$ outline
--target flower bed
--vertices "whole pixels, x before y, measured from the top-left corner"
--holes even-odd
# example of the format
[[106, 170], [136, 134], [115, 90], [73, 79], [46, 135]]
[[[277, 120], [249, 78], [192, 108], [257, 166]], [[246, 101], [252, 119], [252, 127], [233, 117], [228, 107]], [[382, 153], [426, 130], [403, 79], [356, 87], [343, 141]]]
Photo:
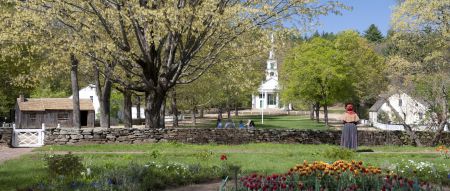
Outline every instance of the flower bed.
[[246, 176], [240, 177], [240, 186], [239, 190], [275, 191], [320, 190], [394, 190], [438, 190], [433, 188], [428, 184], [424, 182], [420, 182], [416, 179], [410, 179], [397, 176], [383, 175], [380, 168], [372, 166], [364, 166], [362, 161], [347, 161], [339, 160], [332, 163], [326, 163], [322, 161], [316, 161], [310, 164], [306, 161], [302, 164], [297, 165], [284, 174], [274, 174], [266, 176], [257, 174], [253, 174]]

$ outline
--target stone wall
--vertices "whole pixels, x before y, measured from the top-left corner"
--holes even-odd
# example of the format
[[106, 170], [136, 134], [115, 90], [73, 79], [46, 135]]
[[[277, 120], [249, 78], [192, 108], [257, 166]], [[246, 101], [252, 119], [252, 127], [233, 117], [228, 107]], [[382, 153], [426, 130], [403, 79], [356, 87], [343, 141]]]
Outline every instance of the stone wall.
[[[110, 129], [95, 128], [85, 129], [63, 129], [46, 129], [45, 142], [46, 145], [81, 144], [96, 143], [96, 144], [115, 143], [126, 143], [130, 144], [137, 143], [149, 143], [175, 141], [185, 143], [205, 144], [209, 143], [226, 144], [258, 143], [261, 142], [284, 143], [315, 144], [339, 144], [341, 132], [337, 131], [296, 130], [280, 129], [221, 129], [189, 128], [167, 129], [118, 129], [114, 128]], [[411, 145], [412, 143], [406, 133], [401, 131], [358, 131], [358, 144], [370, 146], [375, 145], [384, 145], [388, 144], [395, 145]], [[430, 144], [433, 134], [428, 132], [416, 132], [423, 144]], [[440, 142], [444, 144], [450, 144], [450, 133], [445, 133]]]
[[0, 146], [11, 146], [11, 144], [13, 129], [11, 128], [0, 128]]

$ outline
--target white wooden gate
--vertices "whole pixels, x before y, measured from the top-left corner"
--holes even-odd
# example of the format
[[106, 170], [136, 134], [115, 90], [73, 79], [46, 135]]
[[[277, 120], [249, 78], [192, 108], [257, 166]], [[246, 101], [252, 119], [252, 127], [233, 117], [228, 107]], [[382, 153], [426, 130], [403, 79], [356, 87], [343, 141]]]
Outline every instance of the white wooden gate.
[[41, 129], [16, 129], [14, 124], [13, 129], [12, 146], [15, 147], [40, 147], [44, 145], [45, 127], [43, 123]]

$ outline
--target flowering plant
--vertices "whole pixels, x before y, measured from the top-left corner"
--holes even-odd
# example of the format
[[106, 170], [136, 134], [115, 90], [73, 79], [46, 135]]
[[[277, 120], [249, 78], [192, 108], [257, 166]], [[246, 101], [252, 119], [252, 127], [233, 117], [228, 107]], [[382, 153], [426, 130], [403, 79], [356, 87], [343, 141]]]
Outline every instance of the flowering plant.
[[436, 151], [440, 153], [441, 156], [445, 159], [450, 159], [449, 149], [447, 148], [443, 145], [442, 145], [438, 147], [437, 146]]
[[339, 175], [342, 173], [347, 171], [356, 175], [361, 173], [368, 174], [381, 174], [381, 169], [377, 167], [370, 166], [364, 167], [362, 161], [357, 162], [353, 160], [350, 162], [344, 160], [340, 160], [336, 161], [331, 164], [326, 163], [322, 161], [316, 161], [310, 164], [305, 160], [303, 164], [299, 164], [289, 170], [292, 171], [297, 172], [301, 175], [314, 175], [318, 176], [331, 175]]
[[339, 160], [330, 164], [322, 161], [316, 161], [310, 164], [306, 161], [302, 164], [297, 165], [289, 170], [288, 173], [267, 175], [252, 174], [247, 176], [244, 176], [239, 179], [241, 187], [237, 190], [274, 191], [289, 191], [312, 190], [384, 190], [432, 190], [431, 186], [424, 182], [420, 183], [417, 179], [408, 179], [395, 175], [390, 175], [382, 176], [380, 168], [372, 166], [364, 166], [362, 161], [349, 161]]

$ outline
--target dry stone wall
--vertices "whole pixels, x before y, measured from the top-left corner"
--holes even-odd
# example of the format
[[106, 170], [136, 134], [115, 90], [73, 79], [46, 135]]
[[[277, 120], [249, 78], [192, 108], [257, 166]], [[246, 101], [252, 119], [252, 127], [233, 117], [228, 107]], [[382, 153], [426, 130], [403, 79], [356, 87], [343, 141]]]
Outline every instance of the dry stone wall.
[[[108, 129], [100, 128], [78, 129], [62, 129], [46, 129], [45, 142], [46, 145], [83, 144], [90, 144], [125, 143], [129, 144], [146, 143], [166, 142], [173, 141], [185, 143], [204, 144], [212, 143], [223, 144], [232, 144], [255, 143], [265, 142], [278, 143], [307, 144], [327, 144], [338, 145], [340, 142], [341, 131], [298, 130], [278, 129], [217, 129], [195, 128], [159, 129], [124, 129], [112, 128]], [[358, 144], [370, 146], [377, 145], [411, 145], [412, 143], [407, 134], [401, 131], [358, 131]], [[423, 144], [430, 144], [433, 134], [429, 132], [416, 132]], [[450, 144], [450, 133], [445, 133], [441, 139], [441, 143], [446, 145]]]
[[0, 128], [0, 146], [11, 146], [11, 144], [13, 129], [11, 128]]

